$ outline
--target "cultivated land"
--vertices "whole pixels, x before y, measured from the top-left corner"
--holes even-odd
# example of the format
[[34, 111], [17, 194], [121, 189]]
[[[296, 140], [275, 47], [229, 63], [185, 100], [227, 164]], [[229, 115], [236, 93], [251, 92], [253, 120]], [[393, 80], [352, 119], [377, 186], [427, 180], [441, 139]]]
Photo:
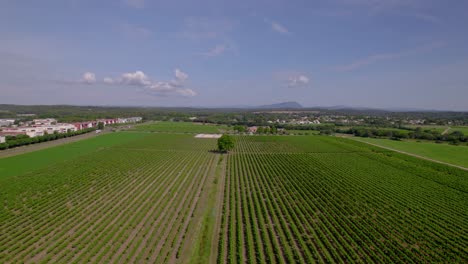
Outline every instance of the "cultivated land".
[[466, 126], [427, 126], [423, 125], [419, 126], [418, 125], [414, 125], [409, 127], [415, 128], [420, 127], [424, 130], [433, 130], [441, 133], [445, 131], [446, 133], [450, 133], [456, 131], [460, 131], [464, 133], [466, 135], [468, 135], [468, 127]]
[[74, 158], [94, 152], [102, 150], [113, 145], [124, 143], [147, 135], [143, 133], [114, 133], [102, 135], [81, 141], [75, 142], [68, 144], [53, 147], [25, 154], [4, 158], [0, 159], [0, 180], [6, 177], [18, 175], [28, 172], [32, 172], [37, 169], [44, 168], [48, 166], [56, 164], [60, 162], [68, 160], [72, 161]]
[[431, 142], [402, 141], [398, 141], [386, 139], [365, 138], [355, 137], [353, 139], [365, 142], [367, 142], [401, 151], [444, 162], [465, 167], [468, 168], [468, 146], [456, 146], [443, 143], [440, 144]]
[[228, 126], [222, 125], [205, 124], [201, 123], [179, 122], [173, 122], [157, 121], [159, 122], [147, 123], [136, 126], [133, 128], [137, 131], [156, 132], [162, 132], [185, 133], [197, 133], [195, 134], [204, 133], [221, 133], [225, 132], [229, 130]]
[[[215, 154], [216, 139], [196, 139], [193, 134], [184, 135], [179, 133], [210, 133], [206, 131], [191, 132], [197, 129], [191, 124], [188, 132], [178, 126], [177, 134], [165, 133], [119, 132], [49, 149], [0, 160], [5, 172], [0, 178], [0, 263], [25, 263], [135, 263], [285, 263], [342, 262], [467, 263], [468, 257], [468, 172], [343, 138], [316, 136], [235, 136], [236, 148], [227, 155]], [[4, 161], [14, 158], [14, 163]]]

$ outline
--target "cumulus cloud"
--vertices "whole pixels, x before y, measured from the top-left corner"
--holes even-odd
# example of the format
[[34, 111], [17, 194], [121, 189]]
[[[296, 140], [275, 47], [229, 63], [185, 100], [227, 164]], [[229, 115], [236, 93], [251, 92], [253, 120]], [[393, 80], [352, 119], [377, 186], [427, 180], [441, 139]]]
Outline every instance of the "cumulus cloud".
[[135, 87], [140, 88], [144, 91], [154, 95], [163, 95], [165, 96], [173, 94], [188, 97], [192, 97], [198, 95], [194, 90], [185, 87], [185, 84], [188, 79], [188, 74], [179, 69], [175, 69], [174, 74], [174, 78], [169, 81], [156, 81], [152, 79], [142, 71], [138, 70], [134, 72], [129, 72], [121, 74], [119, 77], [115, 78], [107, 77], [103, 79], [103, 83], [110, 85], [119, 85]]
[[82, 77], [81, 81], [84, 83], [89, 84], [94, 84], [96, 81], [96, 75], [94, 73], [90, 72], [85, 72]]
[[290, 76], [288, 80], [288, 87], [300, 87], [308, 85], [310, 81], [309, 77], [308, 77], [304, 75], [293, 75], [295, 76]]
[[135, 71], [137, 72], [131, 72], [122, 74], [121, 79], [121, 81], [123, 84], [140, 86], [150, 86], [151, 84], [151, 82], [144, 72], [140, 71]]

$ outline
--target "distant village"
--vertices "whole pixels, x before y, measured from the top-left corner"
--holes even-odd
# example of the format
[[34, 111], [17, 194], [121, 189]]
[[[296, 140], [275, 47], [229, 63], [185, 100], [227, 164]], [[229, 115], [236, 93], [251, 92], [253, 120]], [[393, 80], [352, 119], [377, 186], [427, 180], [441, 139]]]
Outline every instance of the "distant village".
[[142, 117], [129, 117], [127, 118], [99, 119], [91, 121], [68, 123], [59, 123], [57, 119], [52, 118], [38, 119], [34, 119], [30, 121], [25, 121], [19, 122], [15, 119], [0, 119], [0, 143], [5, 143], [7, 136], [12, 136], [25, 135], [32, 138], [49, 134], [64, 133], [75, 132], [86, 129], [97, 128], [100, 123], [104, 126], [119, 124], [136, 123], [142, 121]]

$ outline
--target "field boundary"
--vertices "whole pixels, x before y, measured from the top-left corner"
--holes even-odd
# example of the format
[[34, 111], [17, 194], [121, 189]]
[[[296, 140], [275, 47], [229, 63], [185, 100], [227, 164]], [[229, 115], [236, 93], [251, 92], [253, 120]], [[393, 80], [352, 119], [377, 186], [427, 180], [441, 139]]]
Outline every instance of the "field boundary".
[[361, 142], [366, 144], [385, 149], [403, 154], [415, 157], [421, 159], [437, 163], [453, 167], [467, 171], [468, 171], [468, 168], [462, 166], [449, 163], [434, 159], [433, 159], [415, 154], [403, 151], [388, 147], [377, 144], [359, 140], [352, 137], [346, 137], [356, 141]]

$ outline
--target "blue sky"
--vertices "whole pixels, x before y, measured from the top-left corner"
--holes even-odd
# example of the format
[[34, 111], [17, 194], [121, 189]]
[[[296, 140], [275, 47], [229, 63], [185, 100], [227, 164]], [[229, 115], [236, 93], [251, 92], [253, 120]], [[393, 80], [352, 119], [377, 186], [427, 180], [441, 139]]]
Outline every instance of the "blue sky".
[[260, 105], [294, 100], [306, 106], [326, 106], [341, 105], [386, 108], [410, 108], [468, 110], [468, 16], [468, 1], [412, 0], [242, 1], [224, 1], [76, 0], [46, 0], [40, 1], [0, 0], [0, 103], [41, 104], [178, 106], [209, 106]]

